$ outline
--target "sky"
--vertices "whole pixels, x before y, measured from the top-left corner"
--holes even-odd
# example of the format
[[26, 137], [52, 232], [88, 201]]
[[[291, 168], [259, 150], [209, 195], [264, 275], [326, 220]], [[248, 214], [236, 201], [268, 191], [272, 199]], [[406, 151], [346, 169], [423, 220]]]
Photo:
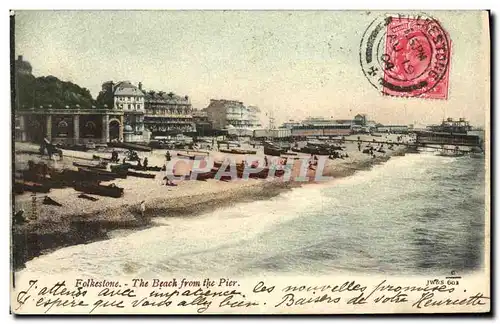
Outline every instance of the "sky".
[[144, 89], [169, 92], [190, 96], [194, 108], [205, 108], [211, 99], [232, 99], [260, 107], [264, 123], [268, 123], [266, 115], [272, 115], [278, 124], [291, 119], [300, 120], [309, 117], [332, 117], [336, 119], [348, 119], [359, 113], [366, 113], [370, 119], [386, 124], [436, 124], [446, 117], [467, 118], [473, 125], [485, 126], [485, 115], [489, 110], [489, 38], [488, 25], [484, 15], [476, 11], [431, 11], [426, 13], [437, 19], [448, 33], [452, 42], [448, 100], [385, 97], [371, 85], [363, 73], [360, 64], [359, 51], [362, 35], [371, 22], [385, 12], [369, 11], [151, 11], [17, 11], [15, 18], [15, 53], [31, 63], [34, 76], [53, 75], [63, 80], [72, 82], [89, 89], [95, 99], [103, 82], [128, 80], [135, 84], [142, 81]]

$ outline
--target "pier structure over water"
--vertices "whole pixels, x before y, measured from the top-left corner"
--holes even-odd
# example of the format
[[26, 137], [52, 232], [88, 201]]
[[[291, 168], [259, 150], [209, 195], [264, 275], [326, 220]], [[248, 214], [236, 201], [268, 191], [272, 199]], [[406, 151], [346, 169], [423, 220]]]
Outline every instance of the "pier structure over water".
[[471, 135], [459, 133], [432, 132], [428, 131], [423, 131], [419, 132], [416, 132], [416, 145], [420, 146], [439, 145], [471, 146], [481, 146], [482, 142], [480, 137], [476, 135]]

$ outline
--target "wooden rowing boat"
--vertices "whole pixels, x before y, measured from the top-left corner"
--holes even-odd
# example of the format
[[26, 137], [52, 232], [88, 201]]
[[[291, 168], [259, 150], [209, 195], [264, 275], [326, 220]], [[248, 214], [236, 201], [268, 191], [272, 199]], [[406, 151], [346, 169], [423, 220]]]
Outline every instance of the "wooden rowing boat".
[[279, 155], [284, 154], [288, 151], [284, 149], [279, 149], [279, 148], [267, 145], [265, 145], [264, 148], [264, 154], [266, 155], [277, 156], [281, 156]]
[[144, 166], [132, 165], [130, 163], [129, 169], [137, 170], [142, 171], [155, 171], [157, 172], [162, 170], [162, 167], [154, 166], [147, 166], [145, 169]]
[[256, 150], [252, 150], [244, 149], [235, 148], [231, 150], [233, 154], [241, 154], [254, 155], [258, 152]]
[[202, 173], [198, 173], [196, 176], [196, 180], [201, 181], [205, 181], [208, 179], [212, 179], [214, 178], [216, 174], [218, 169], [213, 169], [210, 171]]
[[145, 178], [149, 178], [153, 179], [157, 176], [153, 174], [151, 174], [138, 172], [132, 171], [128, 171], [127, 174], [127, 176], [131, 176]]
[[110, 165], [110, 168], [111, 172], [122, 174], [127, 172], [129, 168], [131, 168], [132, 165], [128, 163], [124, 163], [126, 164], [122, 164]]
[[87, 164], [83, 163], [73, 162], [73, 165], [77, 167], [81, 167], [93, 169], [107, 169], [108, 162], [101, 162], [98, 164]]
[[81, 198], [92, 201], [98, 201], [98, 198], [92, 197], [82, 193], [83, 194], [78, 195], [78, 198]]
[[75, 184], [74, 189], [85, 193], [103, 196], [107, 196], [117, 198], [122, 197], [124, 193], [124, 189], [117, 186], [113, 184], [107, 185], [102, 185], [94, 183], [86, 182], [80, 182]]
[[50, 187], [40, 183], [28, 181], [20, 180], [16, 179], [14, 183], [14, 191], [17, 192], [30, 191], [32, 192], [47, 193], [50, 191]]
[[78, 171], [84, 175], [87, 175], [91, 177], [105, 181], [110, 180], [112, 180], [116, 178], [126, 178], [127, 174], [126, 171], [122, 170], [116, 172], [106, 171], [107, 170], [90, 169], [86, 168], [78, 167]]

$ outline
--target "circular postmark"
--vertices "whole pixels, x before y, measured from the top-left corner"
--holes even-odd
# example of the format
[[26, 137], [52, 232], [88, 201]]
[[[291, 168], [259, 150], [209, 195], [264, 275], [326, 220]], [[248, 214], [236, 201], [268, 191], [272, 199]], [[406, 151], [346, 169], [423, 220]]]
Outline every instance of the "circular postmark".
[[384, 94], [394, 96], [415, 97], [422, 96], [435, 97], [443, 96], [442, 92], [447, 91], [446, 87], [437, 87], [444, 79], [447, 86], [447, 73], [450, 60], [450, 43], [448, 35], [436, 19], [424, 14], [414, 15], [388, 15], [378, 17], [368, 26], [363, 35], [360, 46], [360, 61], [363, 72], [370, 83]]

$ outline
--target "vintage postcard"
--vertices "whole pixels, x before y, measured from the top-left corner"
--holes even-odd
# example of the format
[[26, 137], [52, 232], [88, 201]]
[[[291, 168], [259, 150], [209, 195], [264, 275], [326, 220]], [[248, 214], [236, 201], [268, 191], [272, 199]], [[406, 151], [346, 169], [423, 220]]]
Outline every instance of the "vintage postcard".
[[11, 312], [15, 314], [377, 314], [416, 313], [490, 313], [490, 15], [488, 11], [179, 11], [73, 11], [11, 10], [12, 135]]

